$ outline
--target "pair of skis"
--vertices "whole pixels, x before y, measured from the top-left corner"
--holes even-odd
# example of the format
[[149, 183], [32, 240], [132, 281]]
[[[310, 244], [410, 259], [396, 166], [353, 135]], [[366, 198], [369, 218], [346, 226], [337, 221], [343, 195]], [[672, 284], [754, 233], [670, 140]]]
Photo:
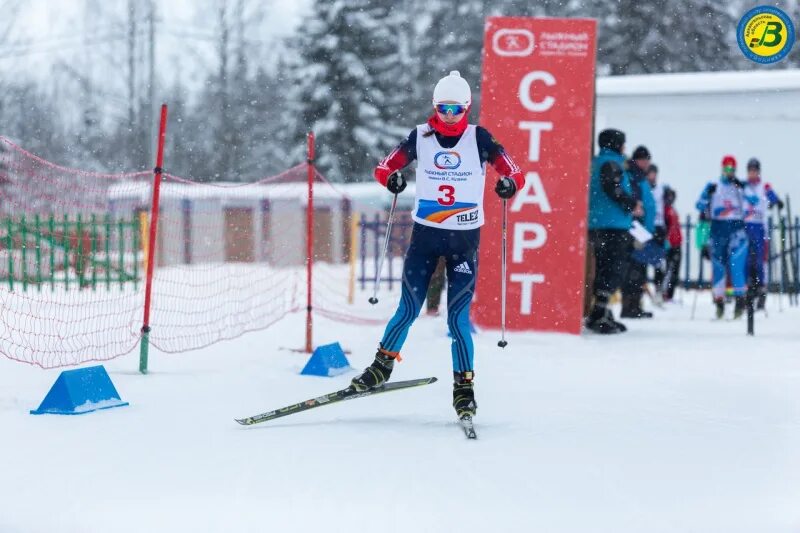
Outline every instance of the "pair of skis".
[[[236, 420], [239, 424], [247, 426], [257, 424], [331, 404], [343, 401], [366, 397], [384, 393], [423, 386], [436, 382], [436, 377], [425, 378], [387, 383], [377, 388], [359, 392], [351, 386], [347, 388], [278, 409]], [[472, 419], [468, 414], [460, 419], [460, 423], [467, 438], [473, 439], [477, 438]]]

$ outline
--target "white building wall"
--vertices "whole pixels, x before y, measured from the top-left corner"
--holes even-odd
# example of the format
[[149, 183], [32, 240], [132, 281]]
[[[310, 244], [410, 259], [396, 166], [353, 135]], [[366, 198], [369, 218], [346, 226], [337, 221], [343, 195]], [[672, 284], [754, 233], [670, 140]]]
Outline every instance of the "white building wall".
[[[595, 135], [603, 129], [611, 126], [626, 133], [626, 154], [630, 154], [641, 143], [649, 148], [658, 167], [660, 180], [677, 190], [677, 209], [682, 221], [690, 213], [695, 221], [697, 217], [694, 205], [704, 185], [719, 176], [722, 156], [726, 154], [733, 154], [738, 162], [738, 176], [746, 178], [746, 161], [754, 156], [761, 160], [763, 178], [771, 183], [783, 199], [788, 192], [793, 200], [793, 214], [800, 214], [800, 166], [797, 159], [800, 154], [800, 70], [761, 72], [756, 71], [742, 72], [625, 76], [598, 78]], [[697, 257], [693, 257], [692, 273], [696, 275]]]
[[192, 199], [191, 222], [192, 256], [192, 263], [196, 264], [224, 262], [225, 258], [224, 212], [222, 208], [222, 201], [218, 198]]
[[[797, 155], [800, 144], [800, 71], [760, 72], [721, 73], [727, 82], [723, 87], [715, 82], [721, 74], [624, 76], [617, 80], [598, 78], [597, 95], [596, 133], [607, 127], [614, 127], [626, 132], [628, 155], [639, 144], [647, 145], [653, 156], [653, 162], [659, 166], [661, 180], [677, 189], [677, 210], [683, 216], [694, 211], [694, 204], [704, 184], [719, 175], [722, 156], [730, 153], [737, 158], [740, 177], [745, 177], [747, 159], [758, 156], [762, 164], [762, 174], [783, 197], [788, 192], [800, 208], [800, 184]], [[795, 82], [794, 86], [786, 84], [786, 80]], [[675, 77], [679, 77], [680, 85], [675, 84]]]

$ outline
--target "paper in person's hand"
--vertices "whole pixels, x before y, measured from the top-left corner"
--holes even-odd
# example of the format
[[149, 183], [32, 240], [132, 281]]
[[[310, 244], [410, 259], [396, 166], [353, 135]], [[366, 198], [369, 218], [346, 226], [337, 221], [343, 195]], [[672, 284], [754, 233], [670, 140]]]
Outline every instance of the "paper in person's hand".
[[635, 238], [637, 242], [643, 244], [647, 242], [653, 238], [653, 235], [639, 222], [634, 220], [632, 226], [629, 230], [629, 233]]

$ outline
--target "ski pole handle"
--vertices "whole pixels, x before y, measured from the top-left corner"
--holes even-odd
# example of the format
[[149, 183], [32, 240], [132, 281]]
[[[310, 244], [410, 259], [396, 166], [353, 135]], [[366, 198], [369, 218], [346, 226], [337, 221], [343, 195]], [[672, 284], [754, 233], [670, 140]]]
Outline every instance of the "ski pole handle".
[[377, 294], [384, 261], [387, 251], [393, 223], [393, 217], [397, 202], [398, 193], [394, 193], [392, 202], [389, 213], [386, 232], [383, 247], [383, 251], [380, 257], [376, 273], [372, 297], [368, 300], [370, 304], [374, 305], [378, 303]]
[[501, 262], [501, 339], [498, 343], [498, 347], [505, 348], [508, 344], [505, 338], [506, 316], [506, 251], [507, 229], [507, 199], [503, 199], [502, 202], [503, 206], [502, 223], [502, 239]]

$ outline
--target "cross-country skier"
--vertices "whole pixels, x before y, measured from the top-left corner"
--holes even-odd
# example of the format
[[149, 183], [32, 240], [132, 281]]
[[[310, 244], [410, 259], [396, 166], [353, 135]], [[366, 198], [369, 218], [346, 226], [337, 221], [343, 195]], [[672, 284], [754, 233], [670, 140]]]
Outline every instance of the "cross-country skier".
[[782, 209], [783, 203], [768, 183], [762, 182], [760, 160], [751, 157], [747, 164], [747, 182], [744, 188], [745, 210], [745, 227], [749, 242], [748, 265], [747, 270], [750, 274], [748, 281], [751, 277], [756, 287], [757, 301], [756, 308], [764, 310], [766, 297], [764, 267], [767, 209], [777, 205], [778, 209]]
[[717, 182], [709, 182], [703, 190], [696, 206], [699, 211], [703, 212], [709, 209], [711, 218], [710, 237], [713, 272], [712, 293], [716, 307], [716, 316], [721, 319], [724, 315], [724, 310], [726, 283], [726, 272], [730, 275], [734, 295], [736, 299], [734, 318], [739, 318], [745, 310], [746, 270], [748, 243], [744, 222], [744, 213], [745, 207], [742, 189], [745, 185], [735, 177], [736, 161], [732, 155], [726, 155], [722, 161], [722, 174]]
[[404, 261], [400, 305], [385, 330], [373, 363], [351, 382], [353, 387], [360, 391], [378, 387], [388, 380], [412, 324], [419, 314], [431, 277], [441, 255], [446, 261], [448, 326], [453, 340], [451, 348], [454, 377], [453, 405], [460, 418], [474, 415], [477, 407], [474, 395], [473, 343], [470, 332], [469, 312], [475, 289], [480, 228], [484, 222], [483, 202], [485, 179], [485, 165], [488, 161], [502, 176], [495, 185], [495, 192], [500, 198], [509, 199], [525, 184], [523, 174], [495, 138], [485, 128], [467, 123], [472, 98], [469, 85], [455, 70], [436, 84], [433, 94], [434, 113], [425, 124], [418, 125], [374, 170], [374, 178], [395, 195], [405, 190], [406, 182], [398, 171], [416, 159], [416, 197], [413, 215], [414, 223], [411, 239]]

